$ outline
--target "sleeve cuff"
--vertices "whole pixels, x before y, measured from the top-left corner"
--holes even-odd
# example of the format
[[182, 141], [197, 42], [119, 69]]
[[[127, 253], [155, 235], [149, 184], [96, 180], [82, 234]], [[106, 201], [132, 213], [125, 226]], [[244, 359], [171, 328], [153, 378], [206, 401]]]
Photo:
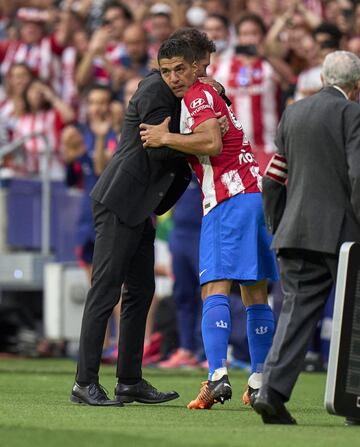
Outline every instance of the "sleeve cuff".
[[278, 154], [274, 154], [267, 167], [265, 171], [265, 176], [269, 177], [279, 183], [284, 185], [286, 182], [288, 174], [287, 163], [287, 159], [283, 156]]

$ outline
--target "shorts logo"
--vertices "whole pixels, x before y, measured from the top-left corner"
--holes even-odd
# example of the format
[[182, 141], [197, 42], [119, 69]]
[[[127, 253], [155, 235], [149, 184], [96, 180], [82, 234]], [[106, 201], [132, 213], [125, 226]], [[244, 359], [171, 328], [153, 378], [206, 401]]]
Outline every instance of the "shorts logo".
[[190, 107], [191, 109], [195, 109], [199, 107], [205, 103], [205, 100], [202, 98], [198, 98], [194, 100], [193, 100], [190, 105]]

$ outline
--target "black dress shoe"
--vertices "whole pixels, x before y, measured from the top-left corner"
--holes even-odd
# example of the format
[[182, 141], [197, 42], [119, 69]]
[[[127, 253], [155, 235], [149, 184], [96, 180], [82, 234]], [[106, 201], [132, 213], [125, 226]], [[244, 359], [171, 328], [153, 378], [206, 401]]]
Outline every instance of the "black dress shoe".
[[110, 400], [102, 386], [99, 384], [93, 383], [86, 386], [80, 386], [75, 382], [71, 393], [70, 400], [75, 403], [85, 404], [89, 405], [98, 406], [115, 406], [120, 407], [124, 405], [116, 400]]
[[126, 403], [130, 403], [134, 401], [147, 404], [151, 404], [162, 403], [173, 400], [179, 397], [178, 393], [174, 391], [168, 392], [160, 392], [148, 382], [142, 378], [138, 383], [131, 385], [124, 384], [118, 383], [115, 389], [115, 397], [119, 402]]
[[265, 424], [281, 424], [292, 425], [296, 424], [296, 421], [287, 410], [281, 398], [278, 393], [269, 387], [264, 386], [256, 393], [255, 398], [253, 403], [253, 407], [257, 413], [261, 415], [262, 419]]
[[360, 419], [356, 419], [349, 417], [348, 416], [345, 420], [345, 425], [348, 426], [359, 426], [360, 424]]

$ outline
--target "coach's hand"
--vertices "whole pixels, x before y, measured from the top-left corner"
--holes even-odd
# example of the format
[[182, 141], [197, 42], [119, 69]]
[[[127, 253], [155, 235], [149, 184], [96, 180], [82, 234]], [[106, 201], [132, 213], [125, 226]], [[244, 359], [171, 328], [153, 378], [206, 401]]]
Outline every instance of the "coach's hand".
[[161, 124], [157, 125], [153, 125], [142, 123], [140, 125], [140, 134], [144, 149], [145, 148], [150, 147], [154, 148], [164, 146], [164, 139], [166, 134], [169, 133], [169, 125], [171, 118], [167, 117]]

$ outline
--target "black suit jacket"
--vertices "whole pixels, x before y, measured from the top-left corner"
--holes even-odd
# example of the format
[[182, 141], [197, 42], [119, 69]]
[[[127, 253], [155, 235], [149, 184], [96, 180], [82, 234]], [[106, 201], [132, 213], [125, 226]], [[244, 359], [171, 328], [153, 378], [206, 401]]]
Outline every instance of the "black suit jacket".
[[341, 244], [345, 241], [360, 241], [360, 105], [346, 99], [340, 91], [332, 87], [327, 87], [318, 93], [286, 108], [280, 123], [276, 138], [278, 153], [286, 158], [288, 167], [288, 179], [286, 185], [282, 185], [271, 178], [265, 176], [263, 180], [263, 193], [265, 213], [270, 231], [274, 233], [273, 248], [296, 248], [312, 250], [328, 253], [338, 253]]
[[144, 221], [151, 213], [162, 214], [171, 208], [184, 191], [191, 179], [190, 169], [184, 155], [169, 148], [144, 149], [140, 138], [139, 127], [140, 123], [157, 124], [161, 123], [167, 116], [171, 116], [170, 131], [179, 133], [179, 124], [181, 108], [181, 104], [161, 78], [159, 72], [154, 71], [140, 83], [138, 89], [130, 101], [126, 114], [118, 149], [99, 179], [91, 193], [91, 197], [116, 213], [121, 221], [130, 226], [134, 226]]

